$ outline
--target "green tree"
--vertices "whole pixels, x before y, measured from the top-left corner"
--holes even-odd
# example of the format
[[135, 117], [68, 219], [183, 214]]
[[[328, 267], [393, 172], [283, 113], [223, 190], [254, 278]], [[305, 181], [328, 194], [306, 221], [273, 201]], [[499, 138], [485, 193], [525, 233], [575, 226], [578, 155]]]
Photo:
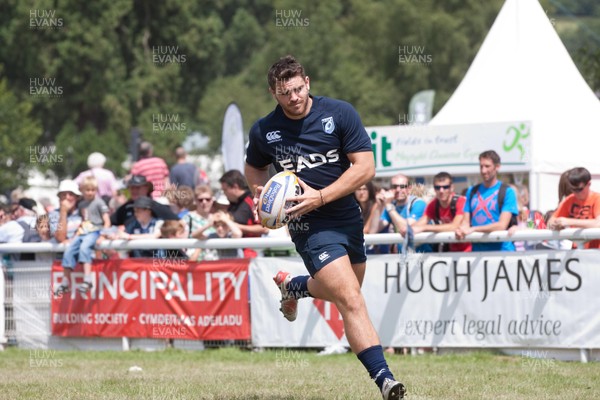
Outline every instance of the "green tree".
[[[37, 152], [35, 146], [42, 133], [41, 127], [38, 121], [30, 116], [33, 106], [31, 102], [25, 100], [21, 101], [8, 89], [7, 79], [0, 79], [0, 193], [4, 193], [20, 185], [25, 187], [29, 171], [48, 160], [41, 157], [36, 158], [41, 151]], [[42, 151], [46, 154], [46, 148]]]
[[[347, 100], [356, 107], [366, 125], [396, 124], [405, 120], [410, 98], [421, 89], [436, 90], [435, 112], [445, 103], [463, 78], [502, 5], [504, 0], [483, 2], [476, 0], [379, 0], [366, 2], [358, 0], [333, 0], [320, 2], [296, 0], [221, 0], [214, 2], [131, 0], [60, 1], [36, 0], [27, 1], [9, 0], [0, 3], [0, 60], [4, 65], [0, 78], [4, 80], [3, 96], [38, 127], [34, 145], [56, 145], [55, 151], [65, 157], [65, 162], [44, 165], [62, 177], [76, 174], [85, 169], [88, 153], [99, 150], [107, 156], [108, 166], [121, 176], [126, 172], [122, 165], [129, 155], [131, 128], [139, 128], [143, 139], [154, 143], [156, 154], [172, 162], [172, 150], [192, 132], [201, 132], [210, 138], [209, 153], [218, 153], [223, 113], [230, 102], [236, 102], [242, 111], [246, 133], [254, 121], [272, 110], [274, 102], [267, 90], [266, 75], [268, 67], [279, 57], [291, 52], [304, 64], [311, 79], [311, 93]], [[585, 25], [570, 24], [571, 29], [557, 29], [583, 75], [594, 90], [600, 88], [597, 20], [592, 19], [600, 9], [593, 0], [560, 2], [543, 0], [543, 8], [550, 16], [554, 14], [586, 16]], [[61, 95], [36, 95], [38, 78], [42, 80], [42, 89], [60, 89]], [[0, 150], [2, 165], [17, 152], [3, 146]], [[425, 58], [416, 62], [401, 59], [402, 51]], [[59, 20], [61, 24], [52, 28], [36, 25], [40, 21]], [[13, 179], [4, 186], [14, 185], [19, 179]], [[6, 131], [0, 131], [4, 145]]]

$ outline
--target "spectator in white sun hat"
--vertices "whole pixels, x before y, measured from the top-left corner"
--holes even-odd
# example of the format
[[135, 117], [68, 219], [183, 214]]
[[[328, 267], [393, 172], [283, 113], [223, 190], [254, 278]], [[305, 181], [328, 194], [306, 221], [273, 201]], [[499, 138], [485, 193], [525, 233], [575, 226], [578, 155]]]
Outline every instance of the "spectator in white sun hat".
[[58, 192], [59, 204], [59, 208], [49, 213], [50, 231], [52, 236], [60, 243], [66, 242], [74, 236], [82, 221], [82, 219], [77, 208], [77, 202], [81, 196], [78, 184], [72, 180], [64, 180], [60, 182]]

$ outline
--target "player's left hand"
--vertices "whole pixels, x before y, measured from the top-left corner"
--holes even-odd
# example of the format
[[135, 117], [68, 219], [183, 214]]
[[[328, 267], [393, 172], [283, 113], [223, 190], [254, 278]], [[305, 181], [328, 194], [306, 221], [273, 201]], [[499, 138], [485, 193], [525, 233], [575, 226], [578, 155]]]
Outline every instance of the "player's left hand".
[[301, 195], [290, 197], [286, 200], [298, 203], [285, 212], [293, 219], [299, 218], [301, 216], [308, 213], [313, 210], [318, 208], [322, 205], [321, 196], [318, 190], [314, 189], [298, 178], [298, 182], [303, 191]]

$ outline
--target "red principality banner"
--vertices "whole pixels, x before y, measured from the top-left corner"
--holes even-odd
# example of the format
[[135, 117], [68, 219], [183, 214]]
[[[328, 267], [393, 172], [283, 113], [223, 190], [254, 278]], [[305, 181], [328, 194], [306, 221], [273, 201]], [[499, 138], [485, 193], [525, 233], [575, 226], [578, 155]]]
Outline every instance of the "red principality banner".
[[[51, 315], [52, 334], [58, 336], [80, 337], [85, 336], [190, 339], [208, 340], [245, 339], [251, 338], [248, 290], [248, 259], [236, 259], [198, 263], [171, 259], [128, 259], [95, 261], [93, 265], [94, 288], [86, 294], [73, 290], [61, 296], [54, 296], [52, 300]], [[55, 262], [52, 269], [52, 288], [58, 287], [63, 277], [63, 270], [59, 262]], [[71, 288], [77, 288], [83, 281], [83, 274], [79, 266], [71, 275]]]

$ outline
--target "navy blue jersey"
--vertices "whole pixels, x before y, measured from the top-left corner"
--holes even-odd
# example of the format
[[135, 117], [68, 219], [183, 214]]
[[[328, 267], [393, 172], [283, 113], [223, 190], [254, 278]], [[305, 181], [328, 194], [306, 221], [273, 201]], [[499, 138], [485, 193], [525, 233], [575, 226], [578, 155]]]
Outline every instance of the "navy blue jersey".
[[[279, 105], [270, 114], [256, 122], [250, 130], [246, 161], [250, 165], [256, 168], [262, 168], [272, 163], [277, 171], [288, 170], [293, 172], [308, 185], [318, 190], [330, 185], [340, 177], [351, 165], [346, 154], [359, 152], [372, 151], [370, 139], [356, 111], [349, 103], [325, 97], [312, 97], [313, 101], [310, 113], [304, 118], [295, 121], [286, 117]], [[298, 226], [307, 226], [296, 222], [308, 222], [308, 229], [356, 224], [361, 224], [361, 213], [352, 193], [323, 206], [301, 217], [300, 221], [295, 221], [289, 225], [291, 232]]]

